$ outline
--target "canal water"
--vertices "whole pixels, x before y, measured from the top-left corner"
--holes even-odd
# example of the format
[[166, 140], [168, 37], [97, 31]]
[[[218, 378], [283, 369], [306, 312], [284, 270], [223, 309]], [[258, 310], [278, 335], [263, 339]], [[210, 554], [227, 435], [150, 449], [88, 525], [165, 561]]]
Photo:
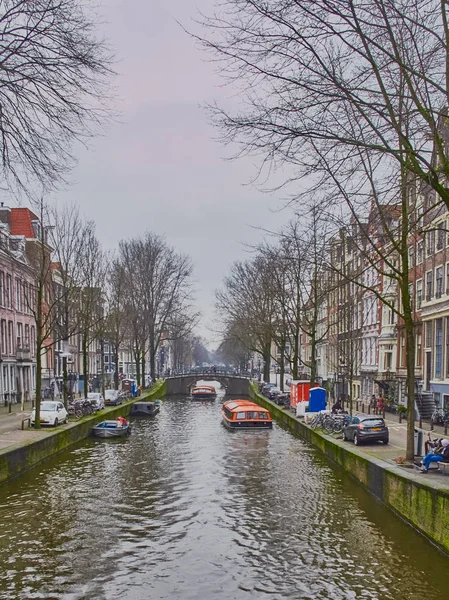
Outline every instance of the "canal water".
[[230, 432], [220, 424], [220, 399], [209, 403], [168, 398], [156, 419], [133, 422], [133, 434], [123, 441], [87, 440], [0, 489], [0, 600], [111, 600], [196, 600], [367, 599], [416, 600], [446, 597], [449, 583], [449, 559], [350, 480], [347, 475], [332, 467], [317, 451], [279, 427], [261, 432]]

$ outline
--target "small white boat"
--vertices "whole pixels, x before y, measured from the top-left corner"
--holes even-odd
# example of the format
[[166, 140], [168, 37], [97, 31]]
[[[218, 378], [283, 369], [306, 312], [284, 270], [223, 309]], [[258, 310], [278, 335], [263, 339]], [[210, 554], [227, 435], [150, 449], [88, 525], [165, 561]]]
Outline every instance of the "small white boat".
[[97, 425], [92, 429], [92, 434], [96, 437], [103, 438], [124, 437], [131, 434], [131, 426], [126, 420], [122, 419], [118, 419], [116, 420], [107, 420], [103, 421]]

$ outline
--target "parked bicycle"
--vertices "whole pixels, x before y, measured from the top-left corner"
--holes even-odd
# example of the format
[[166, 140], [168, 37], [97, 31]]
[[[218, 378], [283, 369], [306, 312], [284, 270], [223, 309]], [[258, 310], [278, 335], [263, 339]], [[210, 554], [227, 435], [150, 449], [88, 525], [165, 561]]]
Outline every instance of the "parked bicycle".
[[444, 424], [448, 422], [449, 422], [449, 411], [445, 410], [442, 408], [435, 408], [435, 409], [431, 417], [431, 422], [434, 424]]

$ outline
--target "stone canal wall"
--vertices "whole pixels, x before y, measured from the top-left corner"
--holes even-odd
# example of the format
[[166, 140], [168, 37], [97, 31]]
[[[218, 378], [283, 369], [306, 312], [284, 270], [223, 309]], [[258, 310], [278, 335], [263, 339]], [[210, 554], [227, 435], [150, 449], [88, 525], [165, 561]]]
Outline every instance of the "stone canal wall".
[[328, 458], [346, 471], [372, 494], [449, 554], [449, 488], [440, 486], [436, 481], [423, 481], [423, 477], [413, 471], [409, 472], [405, 469], [367, 455], [357, 448], [317, 431], [312, 430], [291, 413], [282, 409], [258, 393], [255, 387], [251, 386], [250, 396], [260, 404], [269, 409], [275, 419], [321, 450]]
[[66, 449], [77, 442], [90, 436], [92, 427], [106, 419], [114, 419], [119, 416], [127, 416], [130, 412], [132, 403], [145, 400], [149, 401], [164, 396], [166, 386], [165, 381], [161, 380], [150, 390], [140, 396], [118, 406], [108, 407], [95, 415], [88, 416], [55, 429], [45, 429], [46, 436], [41, 439], [23, 443], [14, 447], [6, 448], [0, 451], [0, 484], [25, 472], [42, 461]]

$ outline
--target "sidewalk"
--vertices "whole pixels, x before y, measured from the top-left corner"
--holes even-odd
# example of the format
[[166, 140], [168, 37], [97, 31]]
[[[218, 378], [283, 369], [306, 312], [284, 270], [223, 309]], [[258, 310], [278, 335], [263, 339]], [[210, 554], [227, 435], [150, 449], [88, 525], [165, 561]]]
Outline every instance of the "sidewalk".
[[[399, 416], [394, 414], [386, 413], [385, 420], [389, 430], [389, 444], [387, 445], [376, 443], [357, 446], [357, 450], [370, 457], [374, 457], [382, 460], [391, 465], [393, 464], [405, 470], [418, 481], [433, 486], [449, 488], [449, 476], [434, 468], [429, 469], [428, 473], [424, 474], [421, 473], [410, 465], [405, 465], [397, 464], [394, 459], [400, 457], [405, 457], [406, 451], [406, 441], [407, 425], [404, 419], [401, 424], [399, 421]], [[423, 440], [422, 453], [426, 453], [424, 443], [428, 438], [429, 432], [432, 439], [444, 437], [444, 427], [436, 426], [432, 432], [428, 423], [422, 423]], [[341, 443], [352, 447], [351, 442], [343, 442], [342, 439]], [[419, 422], [415, 422], [415, 428], [419, 430]], [[341, 436], [329, 436], [337, 439], [343, 436]]]

